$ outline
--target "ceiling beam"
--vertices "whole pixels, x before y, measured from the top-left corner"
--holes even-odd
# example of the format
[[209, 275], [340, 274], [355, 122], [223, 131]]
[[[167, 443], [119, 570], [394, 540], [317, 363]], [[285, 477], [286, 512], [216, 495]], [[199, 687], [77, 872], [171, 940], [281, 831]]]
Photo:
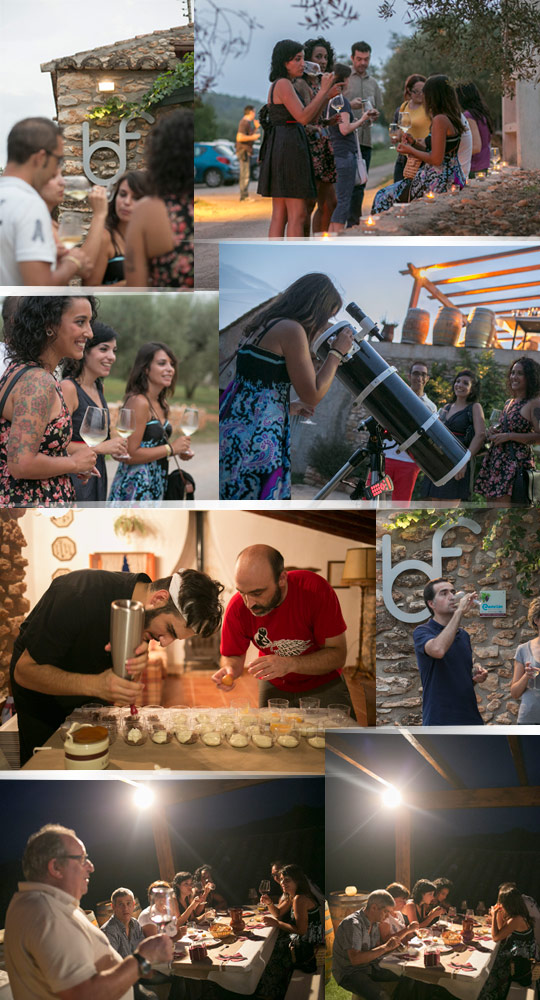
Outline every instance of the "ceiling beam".
[[411, 807], [426, 811], [447, 809], [508, 808], [540, 806], [540, 786], [448, 790], [442, 791], [431, 790], [427, 791], [422, 790], [415, 793], [413, 789], [409, 788], [405, 796], [405, 805]]
[[[534, 246], [496, 253], [476, 256], [434, 264], [427, 264], [417, 268], [419, 270], [431, 269], [436, 270], [454, 266], [458, 266], [481, 261], [505, 258], [505, 257], [531, 253], [540, 251], [540, 245], [534, 245]], [[408, 269], [398, 272], [404, 274], [410, 273]]]
[[509, 735], [507, 738], [511, 754], [519, 782], [521, 786], [528, 786], [529, 783], [523, 753], [521, 741], [520, 737], [517, 735]]
[[467, 303], [467, 308], [470, 309], [477, 306], [486, 306], [490, 307], [504, 303], [513, 302], [521, 302], [525, 300], [534, 299], [540, 304], [540, 298], [537, 293], [534, 295], [527, 295], [519, 296], [516, 298], [506, 298], [495, 300], [485, 300], [471, 303]]
[[326, 745], [326, 750], [331, 752], [378, 782], [382, 784], [386, 787], [390, 787], [390, 783], [385, 779], [371, 771], [366, 767], [342, 752], [330, 744], [327, 738]]
[[483, 279], [521, 273], [528, 273], [534, 270], [540, 270], [540, 265], [531, 265], [523, 267], [508, 269], [503, 269], [469, 275], [464, 275], [435, 281], [434, 284], [440, 285], [457, 284], [460, 282], [466, 282], [474, 280]]
[[535, 281], [509, 284], [505, 285], [489, 287], [478, 287], [473, 289], [463, 290], [451, 290], [452, 297], [461, 296], [468, 296], [478, 294], [480, 293], [489, 294], [502, 291], [513, 290], [517, 290], [521, 288], [539, 287], [539, 303], [540, 301], [540, 281]]
[[444, 759], [441, 754], [436, 751], [428, 736], [417, 737], [408, 731], [403, 733], [405, 738], [411, 745], [436, 772], [441, 776], [455, 789], [462, 789], [466, 788], [464, 783]]

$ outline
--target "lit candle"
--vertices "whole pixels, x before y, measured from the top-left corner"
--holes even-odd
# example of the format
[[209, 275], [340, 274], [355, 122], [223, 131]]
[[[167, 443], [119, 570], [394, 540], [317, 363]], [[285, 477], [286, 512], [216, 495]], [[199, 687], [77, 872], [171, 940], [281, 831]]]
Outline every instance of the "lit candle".
[[366, 221], [366, 225], [371, 227], [372, 225], [373, 227], [376, 223], [376, 219], [374, 218], [370, 215], [367, 219]]
[[435, 199], [435, 193], [433, 192], [427, 192], [425, 197], [431, 201]]
[[452, 184], [450, 189], [452, 194], [455, 194], [459, 189], [457, 185], [453, 184]]

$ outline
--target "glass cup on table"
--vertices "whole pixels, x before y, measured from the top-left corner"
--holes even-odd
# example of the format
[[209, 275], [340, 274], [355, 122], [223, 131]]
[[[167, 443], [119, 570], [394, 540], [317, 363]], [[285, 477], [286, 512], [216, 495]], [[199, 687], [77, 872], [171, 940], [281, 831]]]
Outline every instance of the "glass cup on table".
[[333, 725], [338, 727], [340, 726], [347, 725], [351, 715], [351, 705], [333, 703], [329, 705], [327, 711]]

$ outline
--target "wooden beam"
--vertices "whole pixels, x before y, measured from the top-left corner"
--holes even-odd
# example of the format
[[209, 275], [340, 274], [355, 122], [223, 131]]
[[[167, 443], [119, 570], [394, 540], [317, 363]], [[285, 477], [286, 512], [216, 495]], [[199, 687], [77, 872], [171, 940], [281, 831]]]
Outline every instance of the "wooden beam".
[[[537, 279], [536, 281], [509, 284], [505, 285], [489, 287], [483, 287], [465, 290], [452, 290], [451, 294], [453, 297], [460, 296], [468, 296], [482, 293], [487, 294], [510, 290], [517, 290], [521, 288], [539, 287], [540, 283]], [[539, 289], [539, 296], [540, 294], [540, 288]]]
[[515, 735], [511, 735], [507, 737], [510, 750], [517, 775], [519, 781], [521, 786], [528, 786], [529, 783], [522, 748], [521, 740], [519, 736]]
[[433, 745], [429, 737], [425, 736], [418, 737], [407, 731], [403, 733], [405, 738], [418, 753], [455, 789], [464, 789], [466, 786], [456, 773], [438, 752]]
[[426, 791], [422, 790], [415, 793], [412, 787], [408, 789], [405, 797], [408, 806], [423, 810], [491, 808], [508, 808], [540, 806], [540, 786], [522, 787], [466, 789], [438, 791]]
[[326, 751], [330, 751], [341, 758], [373, 779], [382, 784], [386, 787], [390, 787], [390, 784], [387, 780], [376, 774], [363, 765], [348, 756], [330, 744], [327, 739], [326, 744]]
[[411, 817], [410, 810], [406, 808], [396, 809], [395, 820], [395, 880], [409, 888], [411, 884]]
[[540, 270], [540, 265], [530, 265], [525, 267], [506, 269], [502, 269], [486, 272], [469, 275], [465, 275], [434, 281], [434, 284], [440, 285], [453, 284], [475, 280], [521, 273], [528, 273], [534, 270]]
[[175, 869], [169, 830], [169, 826], [167, 822], [164, 809], [155, 803], [152, 807], [152, 825], [159, 871], [159, 877], [163, 880], [171, 882], [174, 877]]
[[536, 300], [540, 304], [540, 297], [538, 294], [528, 295], [519, 296], [516, 298], [506, 298], [495, 300], [487, 300], [475, 302], [468, 302], [465, 307], [468, 309], [479, 306], [485, 306], [490, 307], [504, 303], [513, 302], [521, 302], [525, 300], [532, 299]]
[[[418, 270], [431, 269], [442, 269], [454, 266], [459, 266], [480, 261], [505, 258], [505, 257], [531, 253], [540, 251], [540, 245], [535, 245], [531, 247], [526, 247], [509, 251], [477, 256], [433, 264], [428, 264], [417, 268]], [[409, 274], [409, 269], [398, 272], [402, 274]]]

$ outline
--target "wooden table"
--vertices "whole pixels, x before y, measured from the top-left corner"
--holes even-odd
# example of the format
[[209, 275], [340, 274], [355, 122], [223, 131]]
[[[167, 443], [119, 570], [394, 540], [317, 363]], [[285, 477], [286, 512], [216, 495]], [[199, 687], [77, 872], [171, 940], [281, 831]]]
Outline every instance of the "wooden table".
[[[170, 744], [157, 745], [149, 739], [141, 747], [129, 746], [121, 737], [117, 738], [110, 748], [108, 770], [153, 770], [157, 767], [178, 771], [201, 771], [248, 772], [316, 774], [324, 774], [325, 749], [314, 749], [301, 737], [298, 747], [289, 749], [276, 745], [268, 749], [259, 749], [252, 744], [244, 748], [236, 749], [225, 743], [217, 747], [208, 747], [199, 741], [189, 746], [179, 744], [175, 737]], [[23, 766], [22, 770], [64, 770], [64, 756], [62, 740], [57, 730], [45, 745]], [[82, 772], [72, 771], [73, 776]], [[86, 772], [97, 775], [98, 771]]]
[[[191, 962], [187, 949], [184, 954], [175, 956], [170, 969], [174, 975], [192, 979], [206, 979], [217, 983], [227, 990], [244, 995], [254, 992], [272, 953], [278, 931], [276, 927], [259, 926], [262, 922], [260, 917], [245, 918], [246, 928], [235, 940], [227, 939], [222, 943], [208, 948], [206, 959], [201, 962]], [[234, 947], [235, 952], [242, 954], [242, 960], [233, 962], [220, 959], [220, 955], [230, 944]], [[229, 918], [218, 917], [219, 922], [230, 922]], [[187, 937], [180, 942], [187, 944]], [[248, 933], [253, 937], [243, 937]]]
[[[440, 956], [440, 963], [435, 967], [425, 968], [424, 963], [425, 941], [420, 944], [415, 937], [413, 946], [421, 948], [417, 959], [399, 962], [399, 953], [389, 953], [381, 962], [381, 967], [390, 970], [399, 976], [403, 975], [423, 982], [435, 984], [445, 989], [449, 994], [462, 1000], [476, 1000], [485, 984], [494, 963], [499, 945], [491, 940], [491, 936], [485, 940], [480, 940], [480, 935], [487, 937], [487, 932], [479, 929], [474, 938], [484, 947], [489, 948], [489, 952], [477, 951], [473, 946], [462, 952], [452, 952]], [[463, 963], [469, 963], [474, 966], [474, 972], [452, 967], [452, 961]], [[444, 947], [444, 943], [438, 938], [436, 946]], [[460, 931], [462, 927], [455, 925], [450, 929]]]

